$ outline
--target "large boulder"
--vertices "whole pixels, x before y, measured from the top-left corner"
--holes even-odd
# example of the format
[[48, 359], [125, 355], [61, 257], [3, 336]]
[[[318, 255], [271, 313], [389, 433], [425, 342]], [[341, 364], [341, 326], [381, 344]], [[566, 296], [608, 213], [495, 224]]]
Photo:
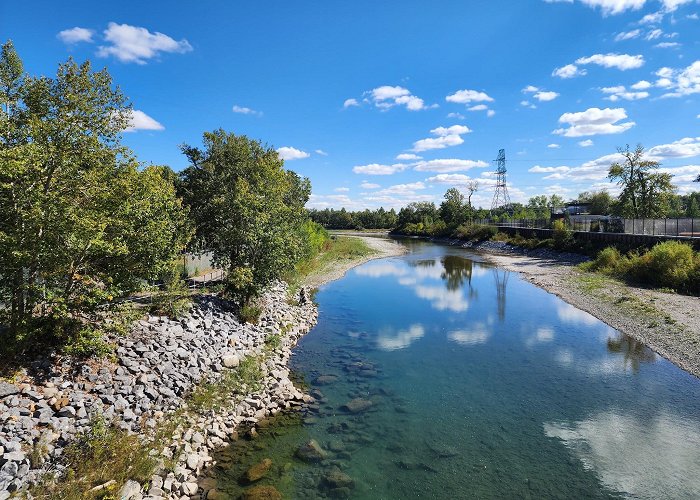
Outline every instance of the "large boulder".
[[373, 402], [371, 400], [367, 400], [362, 398], [355, 398], [344, 405], [342, 408], [352, 413], [359, 413], [363, 412], [367, 410], [373, 406]]
[[256, 486], [249, 489], [245, 490], [242, 496], [243, 500], [282, 500], [282, 495], [277, 489], [272, 486], [262, 486]]

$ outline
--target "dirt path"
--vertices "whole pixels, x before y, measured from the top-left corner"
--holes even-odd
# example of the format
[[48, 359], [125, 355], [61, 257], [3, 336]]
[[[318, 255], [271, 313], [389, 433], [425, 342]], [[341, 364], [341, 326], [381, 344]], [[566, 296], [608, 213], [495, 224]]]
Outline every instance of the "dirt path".
[[373, 249], [374, 253], [359, 258], [333, 262], [304, 278], [304, 285], [314, 288], [343, 277], [348, 270], [370, 260], [404, 254], [408, 251], [406, 247], [392, 240], [385, 237], [380, 237], [364, 236], [348, 233], [343, 233], [342, 236], [355, 237], [362, 239]]
[[488, 253], [487, 259], [509, 270], [518, 272], [530, 282], [560, 297], [567, 302], [593, 315], [612, 327], [642, 342], [659, 354], [693, 375], [700, 377], [700, 298], [635, 287], [601, 275], [580, 271], [573, 263], [556, 259], [521, 255], [501, 255]]

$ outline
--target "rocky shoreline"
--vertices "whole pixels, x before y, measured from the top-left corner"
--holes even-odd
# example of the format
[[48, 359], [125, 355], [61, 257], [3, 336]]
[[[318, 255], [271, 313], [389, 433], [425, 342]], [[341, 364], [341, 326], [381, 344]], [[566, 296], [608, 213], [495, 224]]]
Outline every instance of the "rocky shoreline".
[[[65, 448], [98, 417], [113, 422], [126, 431], [138, 433], [145, 439], [177, 410], [186, 407], [186, 396], [203, 380], [215, 380], [250, 356], [259, 357], [262, 377], [255, 392], [232, 396], [222, 410], [201, 416], [184, 412], [185, 418], [176, 428], [169, 445], [153, 453], [162, 464], [166, 459], [175, 465], [169, 469], [160, 466], [147, 486], [132, 481], [117, 486], [119, 499], [149, 499], [218, 498], [214, 482], [202, 475], [213, 464], [211, 453], [235, 437], [239, 426], [250, 426], [266, 416], [314, 401], [293, 386], [287, 366], [293, 345], [317, 323], [317, 307], [308, 299], [308, 289], [302, 289], [298, 304], [288, 304], [287, 285], [280, 283], [270, 288], [262, 298], [263, 312], [257, 325], [241, 324], [223, 302], [213, 297], [204, 297], [180, 320], [151, 316], [135, 325], [130, 336], [116, 340], [116, 361], [99, 365], [87, 363], [77, 366], [38, 360], [14, 383], [0, 382], [0, 500], [18, 494], [46, 473], [61, 475], [60, 458]], [[273, 346], [267, 343], [273, 336], [276, 340]]]

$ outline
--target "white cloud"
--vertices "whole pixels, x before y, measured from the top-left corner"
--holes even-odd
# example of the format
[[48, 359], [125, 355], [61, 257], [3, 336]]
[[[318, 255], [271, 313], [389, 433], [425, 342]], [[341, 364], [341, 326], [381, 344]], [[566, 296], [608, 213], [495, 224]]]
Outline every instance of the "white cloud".
[[640, 29], [637, 29], [626, 32], [622, 32], [617, 34], [614, 39], [616, 42], [621, 41], [637, 38], [641, 35], [641, 31]]
[[458, 186], [467, 186], [471, 181], [477, 180], [485, 186], [490, 186], [495, 184], [495, 181], [491, 179], [476, 179], [464, 174], [449, 174], [443, 173], [428, 178], [425, 182], [440, 184], [444, 184]]
[[339, 187], [334, 189], [335, 192], [349, 192], [350, 190], [349, 188], [345, 187]]
[[408, 166], [404, 164], [396, 164], [390, 165], [376, 164], [377, 163], [360, 166], [353, 166], [353, 172], [357, 174], [376, 175], [391, 175], [398, 172], [405, 170]]
[[402, 161], [418, 160], [422, 159], [422, 157], [411, 153], [403, 153], [396, 156], [396, 159]]
[[693, 94], [700, 93], [700, 60], [697, 60], [687, 67], [683, 69], [662, 68], [655, 74], [661, 78], [656, 82], [656, 86], [672, 90], [661, 97], [679, 97]]
[[474, 102], [492, 102], [495, 100], [485, 93], [480, 91], [471, 90], [463, 89], [465, 90], [460, 90], [446, 97], [446, 101], [451, 102], [468, 105]]
[[487, 105], [483, 104], [477, 104], [479, 105], [475, 105], [467, 109], [469, 111], [484, 111], [489, 109]]
[[544, 102], [551, 101], [557, 98], [560, 94], [556, 92], [550, 91], [539, 91], [532, 96], [541, 102]]
[[646, 36], [645, 35], [645, 40], [650, 41], [650, 40], [654, 40], [661, 37], [663, 34], [663, 30], [657, 28], [648, 32]]
[[237, 105], [232, 106], [232, 111], [235, 113], [249, 115], [247, 114], [261, 116], [262, 114], [263, 113], [250, 108]]
[[360, 185], [361, 188], [366, 189], [376, 189], [381, 187], [379, 184], [367, 182], [368, 181], [363, 181]]
[[321, 149], [317, 149], [316, 148], [315, 153], [321, 156], [328, 156], [328, 153]]
[[562, 67], [557, 68], [553, 71], [552, 76], [556, 76], [560, 78], [565, 79], [573, 78], [577, 76], [582, 76], [587, 74], [587, 70], [578, 68], [575, 64], [568, 64]]
[[527, 172], [534, 173], [565, 173], [572, 169], [566, 166], [552, 167], [543, 167], [538, 165], [530, 168]]
[[164, 126], [157, 121], [140, 110], [132, 110], [129, 124], [125, 131], [126, 132], [133, 132], [139, 130], [164, 130]]
[[616, 123], [627, 118], [626, 112], [624, 108], [607, 108], [603, 109], [595, 108], [590, 108], [585, 111], [573, 113], [565, 113], [559, 118], [559, 122], [563, 124], [568, 124], [569, 128], [561, 128], [553, 131], [554, 134], [572, 137], [588, 136], [606, 134], [615, 134], [624, 132], [634, 126], [635, 122]]
[[417, 191], [426, 189], [424, 183], [419, 181], [419, 182], [410, 183], [393, 185], [389, 187], [376, 192], [375, 195], [397, 195], [402, 196], [413, 195]]
[[444, 173], [448, 172], [465, 171], [474, 168], [479, 168], [488, 167], [488, 163], [480, 160], [444, 159], [436, 159], [432, 160], [419, 162], [413, 169], [417, 171]]
[[145, 64], [148, 60], [158, 56], [161, 52], [176, 53], [185, 53], [193, 50], [189, 42], [185, 39], [178, 41], [160, 32], [151, 33], [146, 28], [110, 22], [104, 33], [104, 38], [109, 45], [100, 46], [97, 53], [99, 57], [113, 56], [122, 62], [129, 63]]
[[583, 57], [576, 60], [576, 64], [580, 65], [595, 64], [607, 68], [615, 68], [622, 70], [636, 69], [644, 65], [645, 61], [642, 55], [634, 55], [610, 53], [606, 54], [597, 54], [587, 57]]
[[632, 85], [631, 86], [632, 89], [637, 90], [645, 90], [653, 86], [652, 85], [651, 83], [645, 80], [642, 80]]
[[492, 117], [497, 113], [493, 110], [489, 109], [487, 112], [487, 117]]
[[67, 44], [73, 44], [83, 42], [91, 43], [93, 42], [92, 38], [94, 34], [94, 31], [90, 29], [78, 27], [72, 28], [61, 31], [57, 34], [57, 38], [63, 42]]
[[630, 101], [643, 99], [649, 97], [649, 93], [645, 91], [629, 91], [623, 86], [617, 86], [613, 87], [607, 87], [599, 89], [604, 93], [609, 95], [605, 99], [609, 100], [613, 102], [617, 101], [620, 99], [628, 100]]
[[359, 106], [359, 102], [354, 98], [348, 98], [350, 99], [346, 99], [343, 104], [343, 108], [353, 107], [354, 106]]
[[594, 143], [592, 140], [588, 139], [587, 140], [579, 141], [578, 144], [581, 147], [590, 147], [594, 145]]
[[453, 112], [449, 112], [447, 116], [449, 118], [453, 118], [461, 120], [465, 120], [465, 116], [460, 113]]
[[520, 102], [520, 104], [521, 106], [526, 107], [531, 109], [535, 109], [538, 107], [527, 100], [524, 100]]
[[424, 110], [434, 106], [426, 106], [422, 98], [412, 95], [408, 89], [398, 86], [381, 86], [364, 93], [367, 99], [373, 103], [377, 107], [381, 109], [386, 110], [396, 106], [405, 106], [407, 110], [414, 111]]
[[550, 149], [558, 149], [562, 147], [559, 144], [553, 143], [546, 146]]
[[[556, 92], [551, 91], [547, 91], [543, 89], [530, 85], [529, 85], [523, 89], [522, 92], [527, 94], [528, 93], [533, 94], [534, 98], [541, 102], [551, 101], [557, 98], [560, 94]], [[530, 104], [527, 100], [520, 103], [526, 106]]]
[[290, 161], [300, 159], [309, 158], [310, 154], [304, 151], [297, 149], [293, 147], [280, 147], [277, 151], [280, 158], [286, 161]]
[[413, 151], [418, 152], [436, 149], [443, 149], [447, 147], [454, 146], [461, 144], [465, 141], [460, 136], [472, 132], [467, 126], [461, 125], [454, 125], [450, 127], [438, 127], [431, 130], [430, 133], [438, 137], [418, 140], [413, 145]]
[[684, 138], [674, 142], [667, 144], [658, 145], [650, 148], [647, 152], [648, 157], [658, 161], [662, 161], [666, 159], [681, 158], [686, 158], [700, 156], [700, 137], [694, 138]]
[[644, 16], [639, 22], [641, 24], [659, 24], [663, 19], [664, 13], [660, 11], [659, 12], [651, 13]]
[[679, 47], [682, 45], [680, 43], [676, 42], [660, 42], [662, 43], [655, 44], [654, 47], [657, 48], [674, 48]]
[[[603, 15], [613, 15], [622, 13], [628, 10], [637, 10], [644, 6], [646, 0], [578, 0], [583, 4], [593, 8], [598, 8], [602, 11]], [[573, 3], [573, 0], [544, 0], [548, 3]]]

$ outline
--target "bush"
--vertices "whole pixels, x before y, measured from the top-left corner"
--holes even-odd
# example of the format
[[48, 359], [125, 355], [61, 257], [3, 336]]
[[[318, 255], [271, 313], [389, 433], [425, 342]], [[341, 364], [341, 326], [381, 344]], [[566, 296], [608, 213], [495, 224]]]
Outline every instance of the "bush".
[[259, 320], [259, 318], [262, 312], [262, 308], [258, 305], [254, 303], [250, 302], [241, 307], [239, 314], [240, 319], [247, 323], [256, 324]]
[[484, 241], [492, 239], [497, 235], [498, 231], [496, 227], [487, 225], [461, 224], [455, 231], [453, 235], [458, 238], [470, 241]]
[[571, 231], [567, 229], [565, 221], [561, 219], [556, 219], [553, 224], [553, 237], [555, 248], [560, 249], [564, 249], [568, 247], [571, 243], [573, 239], [573, 235]]
[[635, 278], [658, 286], [671, 288], [675, 290], [689, 290], [693, 287], [691, 282], [697, 271], [697, 259], [691, 246], [686, 243], [675, 241], [667, 241], [655, 245], [651, 250], [637, 258], [633, 263], [632, 272]]
[[634, 251], [624, 256], [616, 247], [608, 247], [599, 252], [595, 260], [582, 264], [581, 268], [588, 271], [596, 271], [659, 287], [671, 288], [677, 291], [696, 293], [700, 292], [700, 255], [693, 251], [692, 247], [686, 243], [674, 241], [666, 241], [656, 245], [651, 249], [641, 255]]

